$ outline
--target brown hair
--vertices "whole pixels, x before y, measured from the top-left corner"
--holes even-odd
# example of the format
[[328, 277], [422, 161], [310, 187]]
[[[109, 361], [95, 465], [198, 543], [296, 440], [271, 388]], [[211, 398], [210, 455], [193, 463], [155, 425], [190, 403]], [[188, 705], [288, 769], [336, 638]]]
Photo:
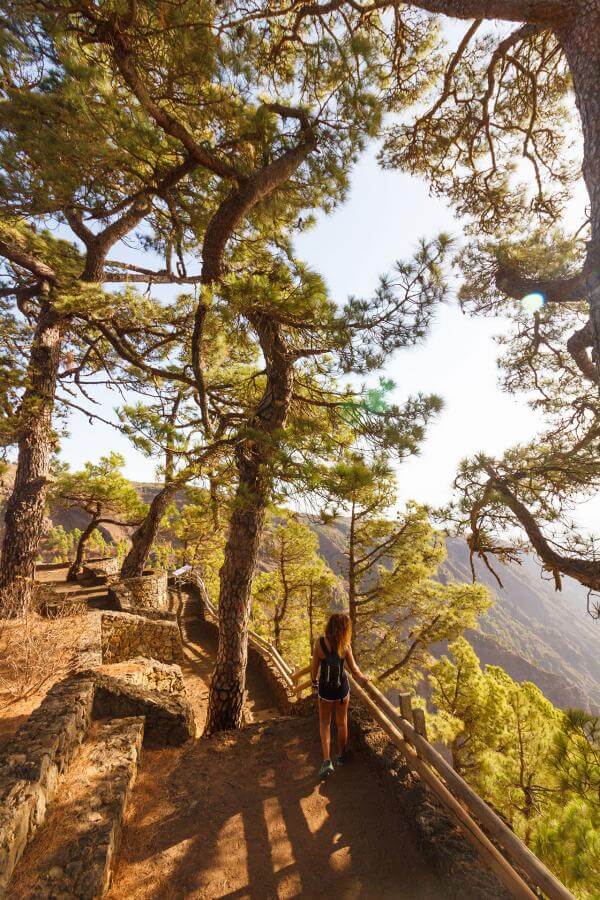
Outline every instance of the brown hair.
[[352, 630], [352, 625], [349, 615], [344, 613], [333, 613], [326, 624], [325, 635], [332, 650], [336, 651], [340, 657], [345, 654], [351, 642]]

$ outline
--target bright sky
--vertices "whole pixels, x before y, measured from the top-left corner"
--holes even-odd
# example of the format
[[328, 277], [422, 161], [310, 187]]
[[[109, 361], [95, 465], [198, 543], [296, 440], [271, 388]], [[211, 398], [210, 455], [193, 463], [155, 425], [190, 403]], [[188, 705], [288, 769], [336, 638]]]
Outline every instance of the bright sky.
[[[525, 404], [503, 394], [497, 389], [496, 346], [492, 338], [503, 326], [502, 321], [464, 317], [453, 301], [440, 310], [430, 338], [419, 348], [398, 353], [387, 362], [385, 373], [397, 383], [396, 399], [400, 400], [414, 392], [437, 393], [445, 399], [445, 410], [430, 431], [421, 456], [404, 464], [399, 474], [400, 498], [440, 505], [449, 499], [452, 481], [459, 459], [481, 449], [495, 454], [517, 441], [527, 439], [535, 433], [535, 421]], [[350, 294], [369, 295], [375, 288], [379, 274], [387, 271], [396, 259], [409, 256], [420, 237], [433, 237], [443, 230], [458, 236], [461, 228], [441, 201], [430, 197], [424, 183], [408, 176], [379, 169], [374, 146], [355, 168], [348, 202], [331, 216], [322, 216], [314, 229], [299, 238], [296, 250], [325, 277], [333, 297], [341, 302]], [[62, 442], [62, 457], [77, 469], [88, 459], [95, 460], [111, 447], [123, 453], [127, 460], [126, 473], [132, 480], [145, 481], [154, 480], [154, 463], [139, 454], [119, 432], [74, 413], [69, 422], [70, 436]], [[119, 396], [106, 391], [98, 398], [110, 408], [118, 405]]]

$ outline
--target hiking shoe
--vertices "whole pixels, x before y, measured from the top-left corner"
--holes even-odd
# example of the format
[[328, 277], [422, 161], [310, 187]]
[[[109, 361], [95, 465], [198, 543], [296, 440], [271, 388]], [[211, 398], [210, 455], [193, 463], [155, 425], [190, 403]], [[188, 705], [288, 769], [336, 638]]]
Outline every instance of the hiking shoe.
[[346, 748], [339, 756], [336, 761], [336, 766], [342, 766], [346, 764], [350, 758], [350, 753]]
[[329, 775], [333, 773], [334, 769], [333, 765], [330, 759], [324, 761], [319, 771], [319, 778], [324, 781]]

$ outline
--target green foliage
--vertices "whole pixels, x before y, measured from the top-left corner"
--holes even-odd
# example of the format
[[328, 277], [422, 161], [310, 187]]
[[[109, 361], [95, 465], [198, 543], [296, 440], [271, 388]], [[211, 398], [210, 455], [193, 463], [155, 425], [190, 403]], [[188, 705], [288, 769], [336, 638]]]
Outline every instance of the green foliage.
[[508, 820], [516, 832], [579, 898], [590, 900], [597, 895], [600, 836], [600, 805], [598, 801], [600, 780], [600, 719], [578, 710], [559, 711], [547, 700], [536, 686], [528, 682], [517, 683], [499, 667], [489, 666], [482, 672], [475, 652], [463, 637], [449, 646], [449, 655], [441, 658], [432, 668], [429, 676], [432, 688], [431, 701], [436, 711], [430, 720], [431, 735], [448, 746], [455, 767], [492, 806]]
[[324, 624], [331, 607], [337, 580], [334, 574], [318, 554], [318, 541], [314, 532], [291, 513], [284, 510], [276, 510], [273, 523], [268, 529], [261, 550], [261, 558], [266, 569], [255, 578], [253, 585], [253, 622], [289, 661], [303, 666], [309, 658], [314, 640], [323, 632]]
[[410, 503], [404, 513], [392, 519], [390, 515], [396, 499], [396, 481], [388, 459], [381, 455], [369, 462], [355, 454], [344, 459], [329, 470], [326, 483], [334, 507], [326, 515], [335, 515], [341, 510], [348, 510], [347, 572], [349, 608], [354, 630], [354, 649], [363, 667], [386, 684], [404, 687], [416, 683], [431, 661], [429, 647], [441, 640], [452, 640], [466, 628], [474, 626], [478, 616], [488, 608], [490, 601], [487, 591], [480, 586], [452, 583], [443, 584], [435, 580], [437, 570], [446, 557], [443, 542], [432, 528], [425, 509]]
[[[201, 489], [187, 490], [190, 501], [179, 510], [173, 509], [165, 530], [172, 540], [164, 542], [169, 551], [171, 562], [169, 567], [178, 567], [182, 565], [192, 565], [201, 577], [213, 602], [218, 602], [219, 590], [219, 573], [223, 560], [223, 551], [226, 535], [227, 519], [222, 508], [216, 510], [208, 491]], [[155, 548], [155, 553], [167, 553], [160, 546]]]
[[44, 549], [51, 555], [50, 561], [54, 563], [66, 563], [70, 561], [74, 554], [76, 546], [81, 536], [81, 532], [78, 528], [68, 531], [61, 525], [52, 528], [46, 537]]
[[537, 826], [532, 843], [532, 849], [571, 890], [579, 900], [596, 900], [600, 883], [600, 819], [597, 813], [590, 805], [578, 800], [572, 800], [563, 805], [557, 805]]
[[507, 222], [524, 231], [541, 218], [546, 225], [559, 217], [569, 197], [572, 184], [581, 174], [571, 141], [570, 76], [561, 44], [552, 29], [515, 29], [507, 38], [492, 23], [478, 22], [465, 27], [465, 35], [455, 56], [449, 54], [444, 78], [430, 82], [432, 87], [426, 105], [388, 129], [381, 159], [385, 167], [398, 167], [428, 179], [434, 191], [450, 199], [459, 214], [470, 214], [474, 220], [474, 232], [503, 230]]
[[140, 500], [134, 487], [121, 472], [126, 460], [119, 454], [112, 452], [102, 457], [98, 463], [86, 463], [83, 469], [76, 472], [64, 471], [53, 485], [51, 497], [73, 507], [82, 509], [99, 522], [112, 520], [116, 524], [133, 524], [144, 516], [147, 506]]

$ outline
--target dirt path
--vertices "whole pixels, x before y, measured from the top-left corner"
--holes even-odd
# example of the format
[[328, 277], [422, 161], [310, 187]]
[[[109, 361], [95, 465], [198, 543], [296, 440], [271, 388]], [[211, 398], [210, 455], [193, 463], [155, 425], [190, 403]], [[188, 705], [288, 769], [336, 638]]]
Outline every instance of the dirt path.
[[[188, 696], [194, 708], [199, 734], [201, 734], [205, 723], [209, 686], [217, 649], [217, 636], [214, 628], [202, 621], [199, 601], [184, 592], [180, 592], [178, 596], [172, 591], [172, 607], [178, 610], [182, 634], [185, 658], [182, 667]], [[270, 719], [278, 715], [270, 688], [261, 673], [250, 664], [247, 671], [247, 695], [246, 708], [254, 721]]]
[[417, 848], [407, 823], [387, 804], [376, 773], [368, 769], [360, 755], [323, 785], [316, 783], [315, 766], [320, 757], [315, 724], [311, 719], [281, 718], [270, 723], [258, 723], [243, 730], [196, 742], [183, 754], [172, 751], [146, 754], [134, 795], [111, 893], [112, 900], [140, 900], [144, 898], [321, 898], [410, 898], [414, 900], [441, 900], [445, 894]]
[[[120, 857], [109, 896], [113, 900], [177, 900], [185, 898], [320, 898], [328, 895], [332, 900], [404, 898], [412, 900], [443, 900], [444, 893], [416, 845], [407, 823], [387, 804], [377, 776], [359, 756], [322, 786], [315, 777], [321, 754], [315, 720], [279, 717], [257, 722], [237, 732], [197, 741], [184, 750], [145, 751], [127, 818]], [[198, 716], [202, 718], [216, 646], [213, 631], [198, 621], [191, 603], [182, 617], [186, 654], [184, 674]], [[256, 717], [276, 715], [267, 684], [249, 667], [249, 702]]]

